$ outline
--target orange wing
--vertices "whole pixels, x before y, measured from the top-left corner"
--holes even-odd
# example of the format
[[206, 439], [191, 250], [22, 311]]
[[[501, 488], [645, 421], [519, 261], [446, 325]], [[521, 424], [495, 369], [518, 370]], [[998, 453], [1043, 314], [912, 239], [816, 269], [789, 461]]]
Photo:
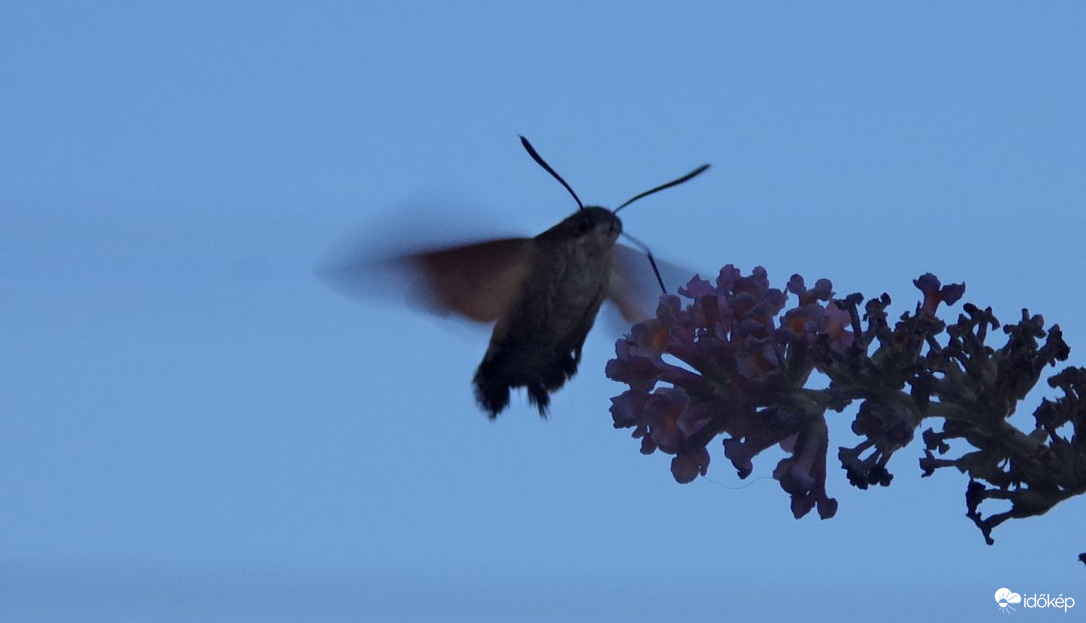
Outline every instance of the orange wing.
[[533, 240], [524, 238], [496, 240], [415, 254], [403, 257], [402, 261], [415, 269], [419, 277], [412, 292], [416, 299], [420, 298], [428, 308], [438, 313], [456, 313], [474, 321], [491, 322], [502, 316], [520, 293], [522, 281], [528, 274], [534, 249]]
[[347, 296], [367, 300], [386, 298], [406, 299], [433, 313], [444, 315], [452, 313], [477, 322], [493, 322], [502, 316], [520, 293], [522, 281], [529, 272], [535, 243], [529, 238], [508, 238], [430, 250], [388, 253], [377, 257], [358, 246], [325, 264], [317, 273], [331, 286]]

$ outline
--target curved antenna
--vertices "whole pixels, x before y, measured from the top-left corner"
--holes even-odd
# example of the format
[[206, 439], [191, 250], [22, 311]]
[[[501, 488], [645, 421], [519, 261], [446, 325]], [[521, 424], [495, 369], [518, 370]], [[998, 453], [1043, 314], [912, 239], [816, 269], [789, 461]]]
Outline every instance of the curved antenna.
[[700, 174], [709, 168], [710, 164], [704, 164], [693, 171], [679, 178], [641, 193], [628, 200], [613, 210], [613, 213], [615, 213], [637, 200], [657, 192], [686, 182]]
[[547, 163], [541, 157], [526, 138], [522, 135], [518, 135], [524, 147], [532, 158], [558, 181], [562, 184], [575, 200], [580, 210], [584, 210], [584, 205], [568, 183]]
[[656, 263], [650, 249], [644, 243], [625, 232], [620, 233], [636, 245], [647, 255], [648, 259], [663, 293], [667, 295], [667, 291]]

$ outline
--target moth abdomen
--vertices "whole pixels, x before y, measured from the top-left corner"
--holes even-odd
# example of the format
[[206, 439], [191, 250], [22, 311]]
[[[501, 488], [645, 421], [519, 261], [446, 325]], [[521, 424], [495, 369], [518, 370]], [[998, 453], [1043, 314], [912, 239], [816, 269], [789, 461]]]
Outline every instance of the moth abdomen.
[[477, 370], [473, 380], [477, 400], [492, 419], [509, 405], [511, 389], [522, 387], [526, 389], [530, 403], [536, 406], [541, 416], [546, 416], [550, 401], [550, 394], [561, 388], [565, 382], [576, 374], [580, 356], [581, 345], [571, 348], [564, 348], [529, 338], [523, 339], [507, 334], [504, 339], [492, 345]]

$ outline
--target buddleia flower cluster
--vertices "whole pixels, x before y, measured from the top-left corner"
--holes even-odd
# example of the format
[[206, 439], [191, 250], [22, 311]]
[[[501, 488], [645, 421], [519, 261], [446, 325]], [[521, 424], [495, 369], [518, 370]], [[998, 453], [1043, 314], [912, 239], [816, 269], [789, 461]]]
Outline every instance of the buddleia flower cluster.
[[[1045, 329], [1043, 318], [1023, 310], [1019, 322], [1002, 326], [989, 309], [966, 304], [950, 326], [936, 315], [941, 307], [955, 305], [966, 291], [963, 284], [944, 285], [930, 273], [913, 281], [923, 296], [913, 311], [890, 323], [888, 294], [867, 301], [859, 293], [836, 299], [830, 281], [821, 278], [810, 288], [800, 275], [793, 275], [783, 290], [771, 287], [765, 270], [759, 266], [746, 276], [730, 264], [711, 282], [696, 276], [675, 295], [662, 296], [656, 317], [638, 324], [616, 344], [616, 357], [607, 363], [606, 375], [630, 387], [611, 401], [615, 428], [631, 428], [645, 455], [659, 451], [671, 456], [671, 474], [683, 484], [707, 474], [713, 441], [722, 436], [723, 455], [743, 479], [753, 472], [753, 457], [776, 445], [786, 452], [771, 474], [790, 497], [791, 511], [797, 519], [815, 509], [823, 520], [835, 515], [839, 503], [825, 489], [830, 443], [826, 419], [856, 403], [851, 429], [862, 441], [852, 447], [837, 447], [836, 458], [854, 487], [888, 486], [894, 478], [888, 466], [893, 455], [920, 436], [924, 449], [919, 465], [926, 477], [943, 468], [955, 468], [970, 478], [966, 493], [967, 513], [991, 545], [991, 531], [1005, 520], [1043, 514], [1060, 502], [1086, 490], [1086, 368], [1067, 367], [1047, 380], [1061, 395], [1054, 400], [1044, 399], [1034, 413], [1035, 427], [1024, 432], [1007, 420], [1046, 369], [1070, 356], [1058, 325]], [[1010, 510], [983, 516], [980, 506], [989, 499], [1010, 502]], [[988, 345], [1000, 332], [1006, 339], [1001, 346]], [[826, 378], [811, 388], [815, 372]]]

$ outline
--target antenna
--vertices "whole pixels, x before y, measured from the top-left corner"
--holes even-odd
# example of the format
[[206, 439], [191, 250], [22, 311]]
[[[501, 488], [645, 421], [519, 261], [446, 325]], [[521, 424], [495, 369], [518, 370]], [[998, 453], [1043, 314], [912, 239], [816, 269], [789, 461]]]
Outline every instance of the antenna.
[[[641, 193], [628, 200], [613, 210], [615, 214], [619, 211], [637, 200], [657, 192], [686, 182], [700, 174], [709, 168], [710, 164], [704, 164], [691, 172], [681, 177]], [[641, 249], [646, 254], [655, 275], [663, 293], [667, 295], [667, 290], [664, 284], [660, 273], [654, 258], [648, 246], [627, 233], [623, 231], [622, 234]]]
[[527, 139], [523, 135], [519, 135], [522, 144], [532, 158], [558, 181], [562, 184], [575, 200], [580, 210], [584, 210], [584, 205], [569, 184], [546, 162], [542, 158], [536, 151]]
[[660, 191], [686, 182], [700, 174], [709, 168], [710, 164], [704, 164], [693, 171], [679, 178], [641, 193], [628, 200], [613, 210], [613, 213], [616, 213], [625, 207], [637, 200]]
[[644, 243], [623, 231], [621, 234], [631, 241], [643, 251], [647, 256], [651, 266], [664, 295], [668, 293], [664, 284], [660, 273], [651, 251]]

